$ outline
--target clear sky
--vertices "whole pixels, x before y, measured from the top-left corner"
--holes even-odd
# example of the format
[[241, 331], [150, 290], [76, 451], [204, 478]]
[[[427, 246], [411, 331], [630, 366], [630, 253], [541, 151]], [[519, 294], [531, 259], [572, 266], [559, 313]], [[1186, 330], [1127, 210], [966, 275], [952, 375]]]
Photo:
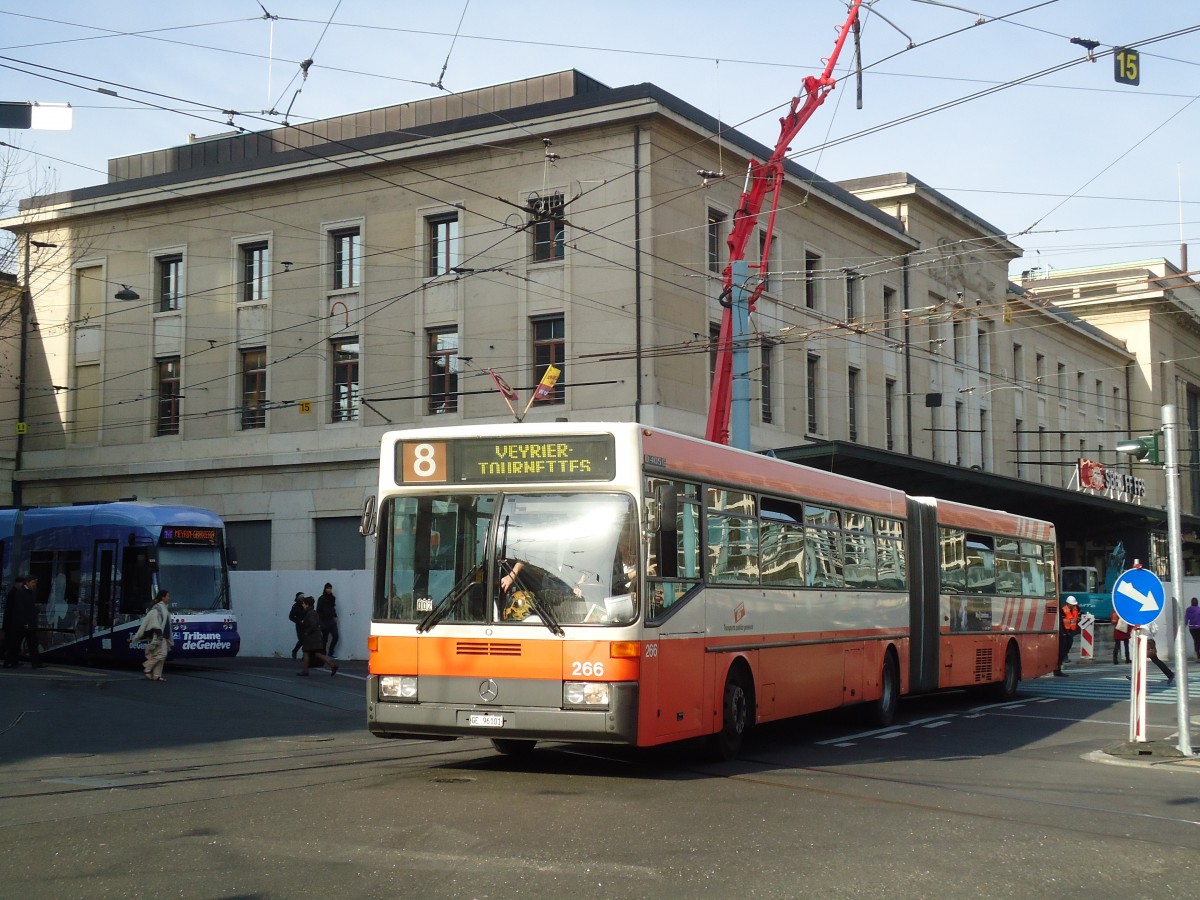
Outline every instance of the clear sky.
[[[293, 123], [403, 102], [459, 91], [574, 67], [610, 86], [651, 82], [772, 146], [781, 109], [828, 57], [847, 8], [845, 0], [802, 0], [720, 3], [703, 0], [603, 0], [530, 3], [519, 0], [177, 0], [0, 0], [0, 101], [70, 102], [75, 122], [72, 131], [0, 131], [0, 141], [20, 146], [8, 159], [35, 170], [36, 182], [64, 189], [105, 181], [107, 159], [184, 143], [190, 135], [228, 131], [226, 109], [234, 123], [252, 131], [279, 123], [287, 110]], [[1034, 267], [1057, 270], [1164, 256], [1178, 264], [1181, 239], [1192, 244], [1193, 268], [1200, 268], [1200, 31], [1200, 3], [1173, 0], [966, 0], [877, 0], [864, 7], [862, 110], [855, 108], [856, 79], [846, 76], [793, 143], [794, 159], [832, 181], [906, 170], [988, 221], [1026, 251], [1010, 274]], [[1136, 46], [1142, 58], [1139, 87], [1114, 81], [1113, 46]], [[1098, 41], [1095, 63], [1071, 37]], [[838, 68], [847, 75], [851, 47]], [[304, 80], [299, 62], [314, 60]]]

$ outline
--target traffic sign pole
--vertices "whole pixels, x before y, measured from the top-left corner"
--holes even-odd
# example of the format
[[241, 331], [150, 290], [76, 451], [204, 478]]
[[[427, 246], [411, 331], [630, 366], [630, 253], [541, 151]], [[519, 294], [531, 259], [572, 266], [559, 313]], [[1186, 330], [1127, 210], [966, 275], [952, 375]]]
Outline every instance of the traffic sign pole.
[[1130, 742], [1146, 742], [1146, 684], [1145, 673], [1147, 657], [1147, 637], [1139, 628], [1134, 637], [1134, 648], [1131, 675], [1130, 727], [1129, 736]]

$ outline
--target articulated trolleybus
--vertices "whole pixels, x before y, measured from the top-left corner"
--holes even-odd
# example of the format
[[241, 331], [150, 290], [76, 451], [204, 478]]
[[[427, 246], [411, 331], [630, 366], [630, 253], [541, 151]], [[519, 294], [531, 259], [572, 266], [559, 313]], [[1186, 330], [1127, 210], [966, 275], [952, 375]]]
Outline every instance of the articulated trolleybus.
[[197, 508], [121, 501], [50, 508], [38, 507], [0, 510], [0, 571], [4, 572], [5, 591], [22, 573], [37, 578], [36, 593], [41, 649], [50, 658], [131, 659], [143, 657], [145, 644], [128, 642], [159, 588], [170, 591], [173, 636], [172, 659], [237, 655], [241, 643], [231, 609], [223, 521], [212, 512]]
[[1048, 522], [923, 497], [635, 424], [559, 424], [397, 430], [383, 436], [378, 504], [378, 546], [368, 685], [368, 728], [379, 737], [488, 737], [502, 753], [526, 752], [539, 740], [647, 746], [706, 736], [717, 755], [732, 758], [752, 725], [853, 704], [864, 704], [876, 722], [889, 724], [902, 694], [981, 686], [1000, 699], [1014, 696], [1020, 679], [1047, 674], [1057, 663], [1056, 534]]

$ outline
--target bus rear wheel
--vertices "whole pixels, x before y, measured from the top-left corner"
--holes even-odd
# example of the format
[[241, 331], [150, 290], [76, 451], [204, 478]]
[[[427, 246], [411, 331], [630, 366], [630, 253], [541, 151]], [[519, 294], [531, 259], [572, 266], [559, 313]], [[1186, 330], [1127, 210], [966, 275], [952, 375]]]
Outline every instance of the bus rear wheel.
[[710, 737], [709, 742], [710, 755], [719, 760], [730, 761], [737, 758], [742, 746], [744, 737], [750, 726], [751, 706], [751, 696], [741, 673], [731, 670], [726, 681], [722, 705], [722, 728]]
[[502, 754], [512, 756], [521, 756], [528, 755], [534, 748], [537, 740], [527, 739], [499, 738], [493, 738], [491, 741], [496, 751]]
[[900, 691], [898, 665], [895, 656], [890, 652], [886, 655], [881, 673], [880, 696], [868, 706], [870, 721], [879, 727], [887, 727], [893, 723], [898, 705]]
[[1003, 680], [991, 686], [991, 694], [994, 699], [1002, 701], [1008, 701], [1014, 699], [1017, 695], [1020, 679], [1020, 659], [1019, 652], [1015, 644], [1010, 644], [1006, 650]]

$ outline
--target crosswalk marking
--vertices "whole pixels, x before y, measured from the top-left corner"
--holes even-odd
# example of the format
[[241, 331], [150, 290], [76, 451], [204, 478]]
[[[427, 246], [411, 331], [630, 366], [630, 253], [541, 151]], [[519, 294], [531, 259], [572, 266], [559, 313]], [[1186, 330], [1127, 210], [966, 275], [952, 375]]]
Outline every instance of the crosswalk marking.
[[[1059, 679], [1048, 676], [1022, 682], [1020, 688], [1021, 694], [1036, 697], [1086, 699], [1108, 701], [1130, 700], [1131, 684], [1123, 673], [1099, 676], [1081, 673], [1071, 673], [1078, 676], [1072, 679]], [[1156, 678], [1152, 675], [1148, 684], [1146, 700], [1148, 704], [1176, 704], [1178, 700], [1178, 682], [1169, 686], [1162, 677]], [[1189, 678], [1188, 699], [1200, 699], [1200, 682]]]

